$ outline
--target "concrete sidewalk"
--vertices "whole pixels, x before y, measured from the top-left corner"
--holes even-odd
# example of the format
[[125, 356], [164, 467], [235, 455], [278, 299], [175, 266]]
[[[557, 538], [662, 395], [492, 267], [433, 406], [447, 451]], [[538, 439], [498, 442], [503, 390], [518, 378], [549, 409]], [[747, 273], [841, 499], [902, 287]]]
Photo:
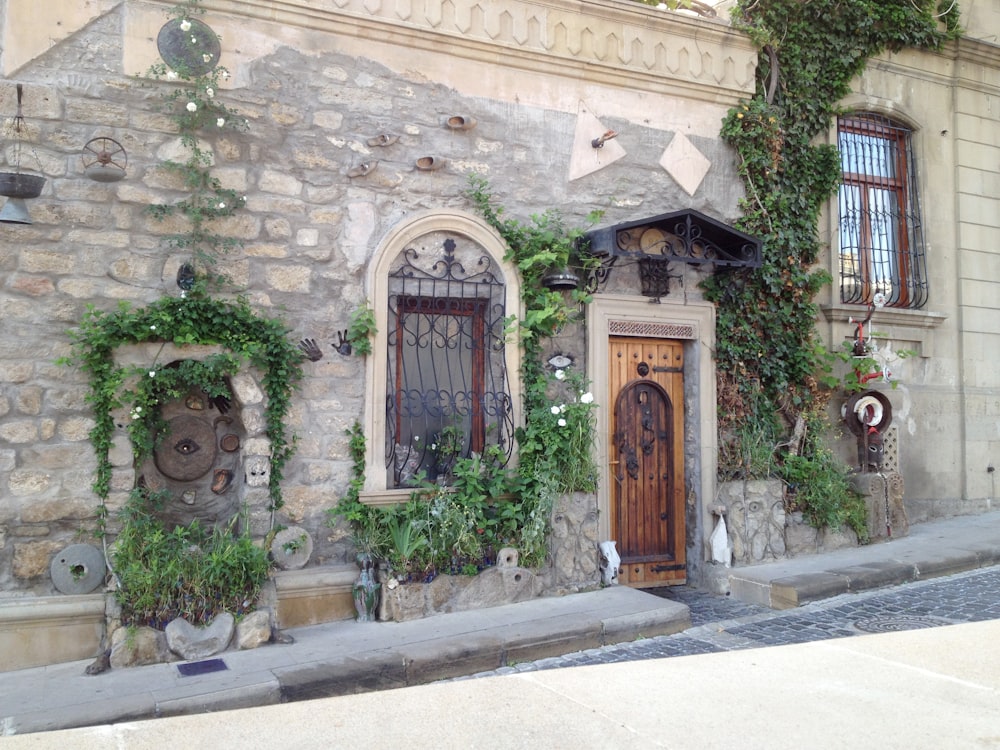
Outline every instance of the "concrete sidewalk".
[[295, 643], [277, 644], [246, 651], [229, 651], [219, 655], [223, 670], [182, 677], [177, 662], [111, 671], [93, 677], [83, 673], [90, 660], [0, 673], [0, 736], [149, 718], [216, 711], [417, 685], [602, 645], [679, 632], [691, 626], [687, 606], [626, 587], [612, 587], [593, 592], [535, 600], [488, 609], [462, 612], [406, 622], [361, 623], [345, 621], [288, 630]]
[[1000, 564], [1000, 510], [985, 514], [956, 517], [913, 525], [908, 535], [864, 546], [839, 550], [825, 554], [802, 556], [779, 562], [732, 569], [729, 574], [731, 596], [746, 602], [782, 610], [842, 594], [885, 587]]
[[250, 709], [13, 737], [3, 740], [4, 748], [153, 749], [223, 744], [227, 747], [292, 747], [303, 750], [345, 747], [464, 749], [498, 747], [510, 750], [548, 748], [711, 748], [782, 749], [876, 747], [883, 749], [1000, 747], [1000, 650], [989, 646], [1000, 639], [1000, 620], [979, 623], [753, 650], [517, 674]]
[[[346, 621], [289, 630], [296, 643], [221, 654], [215, 662], [222, 670], [182, 677], [177, 663], [110, 671], [94, 677], [83, 674], [89, 660], [0, 674], [0, 735], [16, 735], [160, 717], [211, 712], [411, 686], [619, 642], [683, 631], [691, 625], [687, 606], [636, 589], [615, 587], [558, 598], [545, 598], [496, 608], [443, 615], [404, 623], [360, 623]], [[734, 595], [746, 592], [769, 606], [797, 604], [814, 599], [952, 573], [1000, 563], [1000, 512], [915, 525], [910, 536], [875, 545], [731, 571]], [[581, 704], [615, 717], [634, 691], [637, 705], [657, 705], [664, 716], [685, 715], [674, 702], [691, 694], [686, 681], [694, 679], [683, 669], [667, 681], [679, 680], [674, 686], [643, 689], [649, 668], [633, 662], [607, 674], [608, 687], [597, 677], [579, 689], [592, 691]], [[765, 662], [734, 655], [732, 663], [717, 670], [715, 691], [742, 684], [746, 691], [741, 700], [760, 701], [760, 683], [751, 685], [736, 671]], [[354, 706], [382, 707], [391, 714], [398, 696], [406, 706], [409, 694], [395, 693], [366, 702], [346, 703], [336, 709], [337, 719], [362, 730], [349, 716]], [[437, 696], [411, 700], [425, 703], [427, 723], [466, 722], [449, 708], [445, 722]], [[714, 693], [701, 697], [719, 712], [715, 722], [721, 726], [732, 720], [732, 705], [718, 702]], [[505, 683], [493, 700], [498, 714], [522, 704], [507, 695], [510, 683]], [[468, 689], [490, 703], [473, 684], [492, 680], [462, 681], [463, 688], [430, 688], [458, 696]], [[562, 735], [539, 735], [544, 747], [596, 746], [559, 741]], [[992, 641], [964, 641], [969, 654]], [[548, 687], [560, 684], [561, 677], [533, 677]], [[444, 742], [441, 746], [466, 747], [476, 742]], [[275, 718], [285, 729], [299, 720]], [[799, 719], [807, 729], [813, 722], [805, 713]], [[501, 717], [493, 716], [481, 724], [492, 727]], [[564, 727], [572, 738], [573, 715]], [[781, 682], [798, 672], [791, 665]], [[691, 685], [712, 685], [700, 677]], [[322, 723], [310, 717], [302, 726]], [[774, 707], [761, 705], [762, 717]], [[596, 708], [599, 695], [607, 705]], [[456, 707], [468, 702], [457, 696]], [[301, 709], [287, 709], [291, 718]], [[1000, 704], [994, 691], [993, 709]], [[828, 654], [822, 646], [813, 653]]]

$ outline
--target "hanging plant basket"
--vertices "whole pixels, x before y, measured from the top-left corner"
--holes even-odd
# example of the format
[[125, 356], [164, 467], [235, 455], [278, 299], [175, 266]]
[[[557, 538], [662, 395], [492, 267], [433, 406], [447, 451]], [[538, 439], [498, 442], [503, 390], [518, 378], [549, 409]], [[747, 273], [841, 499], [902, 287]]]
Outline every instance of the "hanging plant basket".
[[27, 199], [36, 198], [40, 195], [46, 180], [44, 176], [25, 174], [18, 172], [2, 172], [0, 176], [0, 195], [10, 198], [21, 199]]

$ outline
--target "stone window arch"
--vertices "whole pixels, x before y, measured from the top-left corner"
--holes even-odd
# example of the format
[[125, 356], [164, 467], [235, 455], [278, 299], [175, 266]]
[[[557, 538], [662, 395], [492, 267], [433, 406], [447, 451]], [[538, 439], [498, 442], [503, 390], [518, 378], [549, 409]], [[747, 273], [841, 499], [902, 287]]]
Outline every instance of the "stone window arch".
[[498, 445], [507, 460], [513, 459], [513, 431], [520, 422], [520, 353], [516, 335], [506, 333], [507, 317], [520, 314], [520, 286], [516, 268], [504, 258], [506, 248], [500, 236], [480, 218], [458, 211], [440, 210], [415, 213], [397, 225], [381, 240], [370, 265], [367, 283], [377, 328], [366, 369], [366, 469], [364, 501], [394, 503], [409, 496], [416, 472], [446, 481], [447, 459], [482, 451], [488, 445]]

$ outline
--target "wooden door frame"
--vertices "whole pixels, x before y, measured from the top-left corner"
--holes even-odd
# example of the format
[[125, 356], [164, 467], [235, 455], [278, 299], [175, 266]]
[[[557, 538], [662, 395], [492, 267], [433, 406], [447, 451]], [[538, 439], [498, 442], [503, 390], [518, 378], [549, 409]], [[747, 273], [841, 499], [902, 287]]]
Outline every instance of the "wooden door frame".
[[686, 468], [686, 483], [694, 492], [697, 505], [696, 527], [686, 529], [687, 543], [696, 542], [688, 555], [689, 581], [696, 577], [695, 567], [703, 560], [707, 560], [708, 537], [713, 527], [710, 507], [715, 496], [717, 465], [717, 409], [715, 368], [712, 354], [715, 347], [715, 306], [702, 300], [664, 300], [654, 306], [645, 298], [613, 294], [599, 294], [587, 308], [587, 374], [598, 402], [596, 456], [599, 473], [598, 492], [598, 532], [600, 541], [611, 539], [611, 480], [609, 447], [607, 443], [615, 396], [609, 392], [609, 336], [630, 336], [680, 340], [684, 342], [684, 371], [687, 411], [683, 436]]

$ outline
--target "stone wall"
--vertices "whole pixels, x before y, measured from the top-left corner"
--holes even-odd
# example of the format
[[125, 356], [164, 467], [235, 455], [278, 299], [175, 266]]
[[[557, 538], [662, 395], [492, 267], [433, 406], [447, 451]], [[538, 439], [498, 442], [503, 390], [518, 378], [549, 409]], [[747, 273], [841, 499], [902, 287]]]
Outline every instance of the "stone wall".
[[[265, 314], [284, 316], [294, 337], [316, 338], [326, 356], [309, 364], [287, 424], [299, 439], [283, 483], [285, 504], [273, 523], [306, 527], [316, 541], [311, 565], [353, 563], [353, 554], [343, 529], [327, 529], [326, 516], [351, 476], [345, 429], [364, 415], [365, 359], [338, 355], [331, 345], [368, 293], [364, 281], [368, 263], [384, 234], [410, 214], [427, 208], [472, 211], [463, 195], [470, 172], [485, 175], [510, 215], [524, 217], [553, 207], [575, 226], [597, 207], [609, 223], [687, 205], [730, 221], [737, 215], [736, 170], [716, 131], [724, 110], [752, 87], [753, 50], [724, 23], [664, 14], [630, 3], [594, 3], [593, 13], [563, 13], [549, 2], [510, 2], [527, 35], [490, 20], [502, 4], [490, 4], [486, 26], [422, 12], [402, 18], [388, 6], [350, 3], [319, 12], [309, 3], [284, 3], [281, 18], [234, 16], [229, 6], [207, 2], [204, 20], [223, 36], [222, 64], [233, 70], [230, 88], [217, 94], [249, 120], [249, 132], [205, 137], [219, 182], [246, 195], [246, 208], [219, 226], [241, 246], [221, 259], [219, 269], [231, 278], [223, 294], [244, 295]], [[82, 373], [55, 363], [69, 352], [69, 332], [90, 305], [107, 311], [124, 301], [137, 307], [177, 291], [175, 270], [187, 257], [165, 241], [177, 223], [155, 221], [146, 210], [151, 203], [172, 203], [182, 196], [174, 179], [157, 165], [182, 153], [171, 121], [159, 110], [168, 85], [134, 76], [157, 58], [154, 40], [170, 3], [66, 4], [59, 32], [9, 43], [3, 68], [25, 86], [24, 112], [30, 133], [22, 166], [48, 178], [42, 196], [28, 202], [33, 224], [0, 225], [0, 592], [53, 594], [48, 572], [51, 556], [69, 543], [94, 542], [97, 500], [90, 487], [96, 463], [87, 437], [93, 423]], [[596, 538], [589, 509], [557, 515], [555, 556], [560, 586], [576, 586], [596, 576]], [[127, 177], [118, 183], [93, 183], [82, 174], [80, 150], [94, 136], [114, 137], [128, 153]], [[679, 133], [704, 154], [711, 166], [699, 184], [682, 186], [660, 162], [665, 149]], [[584, 113], [618, 132], [624, 159], [597, 163], [593, 147], [577, 152], [573, 135]], [[115, 473], [109, 507], [119, 508], [136, 478], [124, 445]], [[22, 0], [8, 0], [5, 35], [29, 8]], [[0, 113], [14, 112], [13, 85], [0, 85]], [[444, 122], [457, 113], [477, 121], [474, 129], [452, 130]], [[417, 170], [416, 160], [427, 155], [444, 162], [443, 170]], [[607, 55], [615, 39], [626, 40], [634, 55]], [[351, 168], [376, 160], [378, 167], [364, 176], [350, 177]], [[381, 132], [399, 137], [386, 147], [368, 145]], [[552, 44], [535, 34], [536, 22], [552, 29]], [[583, 355], [579, 340], [552, 345]], [[667, 35], [676, 39], [665, 58], [658, 51]], [[571, 166], [584, 176], [569, 180]]]

